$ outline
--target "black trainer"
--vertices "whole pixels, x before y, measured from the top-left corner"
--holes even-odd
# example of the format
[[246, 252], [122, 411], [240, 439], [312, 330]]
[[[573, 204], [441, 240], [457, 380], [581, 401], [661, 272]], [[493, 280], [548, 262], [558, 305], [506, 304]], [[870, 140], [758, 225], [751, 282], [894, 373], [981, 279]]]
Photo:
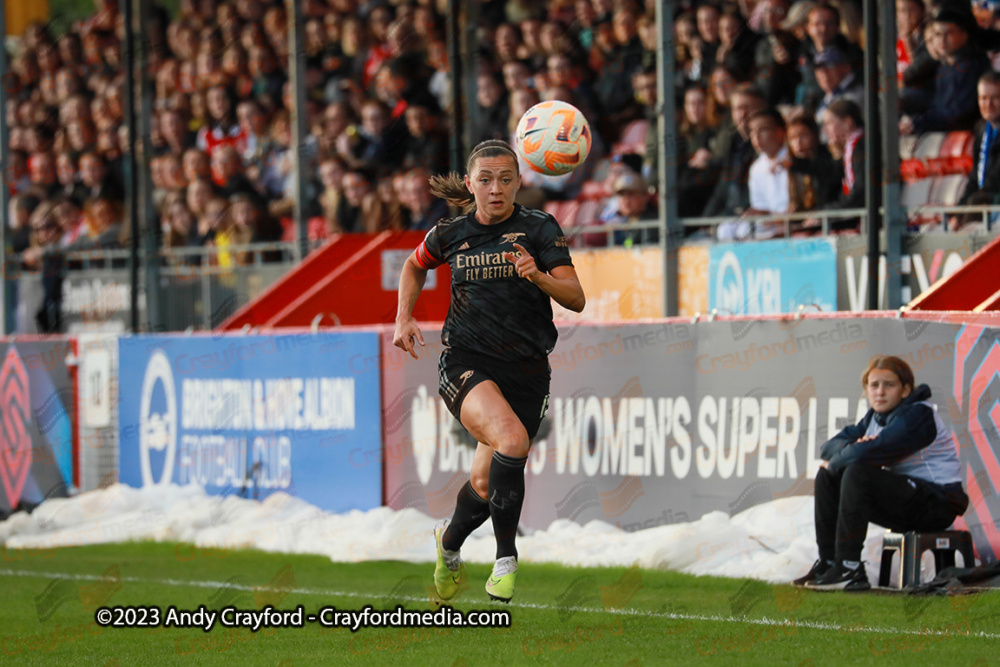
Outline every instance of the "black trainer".
[[821, 558], [816, 560], [809, 571], [803, 576], [793, 580], [792, 585], [799, 587], [804, 587], [813, 582], [828, 571], [832, 566], [833, 562]]
[[846, 592], [856, 592], [867, 591], [871, 589], [865, 569], [864, 563], [860, 563], [856, 569], [851, 569], [845, 566], [842, 561], [838, 561], [825, 573], [813, 582], [807, 585], [809, 589], [828, 591], [842, 590]]

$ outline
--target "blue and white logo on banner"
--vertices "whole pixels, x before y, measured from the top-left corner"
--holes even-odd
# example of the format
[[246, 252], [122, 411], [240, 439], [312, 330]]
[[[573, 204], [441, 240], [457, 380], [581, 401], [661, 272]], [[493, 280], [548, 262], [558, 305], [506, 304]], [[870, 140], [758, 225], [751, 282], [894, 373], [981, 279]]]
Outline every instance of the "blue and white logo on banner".
[[213, 494], [237, 494], [260, 499], [278, 490], [295, 495], [321, 508], [336, 511], [373, 508], [381, 505], [381, 423], [377, 333], [355, 333], [225, 337], [132, 337], [120, 339], [119, 475], [122, 482], [136, 487], [163, 484], [200, 485]]
[[774, 240], [737, 244], [715, 244], [710, 248], [709, 308], [732, 314], [773, 314], [795, 312], [800, 305], [815, 305], [825, 312], [836, 311], [836, 247], [831, 239]]

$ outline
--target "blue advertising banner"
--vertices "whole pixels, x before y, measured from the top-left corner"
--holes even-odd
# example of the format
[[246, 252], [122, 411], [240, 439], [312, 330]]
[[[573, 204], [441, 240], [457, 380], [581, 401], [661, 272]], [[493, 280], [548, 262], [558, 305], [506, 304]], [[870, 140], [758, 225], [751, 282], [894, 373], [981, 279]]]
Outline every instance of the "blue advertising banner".
[[263, 498], [277, 490], [292, 494], [328, 511], [368, 509], [381, 505], [381, 466], [372, 464], [381, 454], [379, 341], [376, 333], [347, 332], [334, 334], [296, 334], [265, 336], [149, 336], [120, 338], [119, 428], [120, 438], [119, 476], [122, 482], [136, 487], [169, 483], [202, 485], [208, 493]]
[[823, 238], [809, 239], [777, 240], [740, 244], [715, 244], [710, 248], [709, 307], [730, 314], [774, 314], [795, 312], [800, 305], [817, 305], [824, 313], [837, 310], [837, 252], [834, 240]]

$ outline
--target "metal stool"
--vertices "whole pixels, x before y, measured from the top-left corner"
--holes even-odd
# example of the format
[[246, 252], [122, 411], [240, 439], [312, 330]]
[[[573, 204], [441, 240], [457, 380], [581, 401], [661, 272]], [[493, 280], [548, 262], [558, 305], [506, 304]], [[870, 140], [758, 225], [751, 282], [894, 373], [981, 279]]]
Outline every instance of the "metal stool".
[[965, 567], [975, 567], [972, 538], [968, 531], [944, 531], [927, 533], [907, 532], [903, 534], [888, 532], [884, 534], [879, 585], [886, 588], [889, 584], [892, 567], [893, 552], [900, 551], [900, 567], [899, 588], [915, 586], [920, 584], [921, 557], [924, 551], [929, 550], [934, 554], [936, 573], [940, 573], [944, 568], [955, 566], [955, 551], [962, 553]]

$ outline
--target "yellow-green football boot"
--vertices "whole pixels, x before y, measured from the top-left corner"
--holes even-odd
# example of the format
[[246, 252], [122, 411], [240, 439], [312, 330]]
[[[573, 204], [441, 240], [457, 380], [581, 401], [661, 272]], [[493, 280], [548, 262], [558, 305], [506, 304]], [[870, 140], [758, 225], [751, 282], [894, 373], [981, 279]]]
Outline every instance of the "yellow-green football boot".
[[497, 560], [485, 587], [487, 593], [492, 599], [504, 602], [509, 602], [513, 596], [517, 570], [518, 566], [516, 558], [511, 555]]

